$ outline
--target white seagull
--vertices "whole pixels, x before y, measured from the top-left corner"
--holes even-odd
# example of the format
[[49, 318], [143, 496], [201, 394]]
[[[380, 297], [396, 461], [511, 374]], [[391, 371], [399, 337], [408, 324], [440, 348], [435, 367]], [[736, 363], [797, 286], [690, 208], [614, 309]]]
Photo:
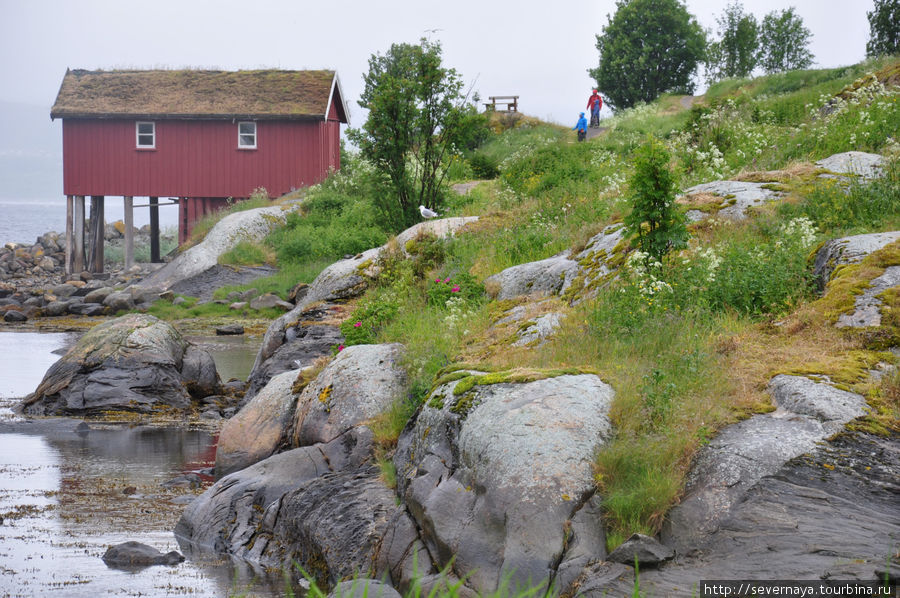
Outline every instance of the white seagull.
[[438, 213], [423, 206], [423, 205], [419, 205], [419, 210], [422, 217], [426, 219], [430, 219], [438, 216]]

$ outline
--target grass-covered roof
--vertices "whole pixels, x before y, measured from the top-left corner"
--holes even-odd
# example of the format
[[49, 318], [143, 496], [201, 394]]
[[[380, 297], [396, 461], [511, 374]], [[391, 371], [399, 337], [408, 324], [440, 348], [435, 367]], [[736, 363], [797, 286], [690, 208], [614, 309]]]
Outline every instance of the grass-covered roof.
[[67, 70], [55, 103], [51, 110], [51, 118], [93, 117], [98, 118], [133, 117], [178, 118], [229, 118], [282, 119], [325, 118], [336, 72], [328, 70], [287, 71], [279, 70], [218, 71], [208, 70], [119, 70], [105, 71]]

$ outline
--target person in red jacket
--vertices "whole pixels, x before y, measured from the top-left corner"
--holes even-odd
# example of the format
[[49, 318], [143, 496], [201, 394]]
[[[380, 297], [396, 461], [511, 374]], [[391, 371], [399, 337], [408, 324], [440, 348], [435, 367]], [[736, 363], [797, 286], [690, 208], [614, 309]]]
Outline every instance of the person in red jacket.
[[599, 128], [599, 114], [602, 107], [602, 99], [597, 90], [593, 88], [592, 93], [588, 101], [587, 106], [591, 114], [590, 126], [593, 128]]

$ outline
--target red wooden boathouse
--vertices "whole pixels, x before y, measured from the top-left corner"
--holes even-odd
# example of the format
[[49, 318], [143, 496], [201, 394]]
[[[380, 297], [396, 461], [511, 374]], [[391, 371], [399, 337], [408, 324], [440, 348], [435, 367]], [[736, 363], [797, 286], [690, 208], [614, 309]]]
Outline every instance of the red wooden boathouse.
[[[150, 197], [151, 229], [159, 197], [175, 198], [179, 206], [179, 241], [186, 240], [194, 223], [203, 215], [226, 204], [229, 200], [248, 198], [255, 190], [263, 187], [271, 198], [322, 181], [332, 169], [340, 169], [339, 142], [340, 124], [348, 122], [348, 112], [336, 73], [328, 70], [300, 71], [259, 70], [255, 71], [165, 70], [101, 71], [67, 70], [50, 116], [63, 120], [64, 193], [68, 198], [67, 238], [68, 271], [80, 272], [84, 265], [84, 197], [91, 196], [91, 221], [103, 224], [103, 198], [120, 195], [125, 200], [126, 234], [131, 232], [132, 199], [136, 196]], [[102, 226], [92, 227], [88, 244], [92, 248], [90, 271], [102, 271]], [[126, 239], [126, 266], [130, 266], [130, 244]]]

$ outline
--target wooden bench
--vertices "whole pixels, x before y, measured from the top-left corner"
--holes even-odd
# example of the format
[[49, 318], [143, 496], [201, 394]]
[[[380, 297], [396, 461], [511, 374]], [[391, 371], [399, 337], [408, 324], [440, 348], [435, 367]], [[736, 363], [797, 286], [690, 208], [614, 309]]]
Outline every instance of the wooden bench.
[[519, 96], [489, 96], [490, 102], [485, 103], [486, 110], [491, 111], [497, 111], [497, 104], [506, 105], [505, 112], [517, 112], [518, 102]]

